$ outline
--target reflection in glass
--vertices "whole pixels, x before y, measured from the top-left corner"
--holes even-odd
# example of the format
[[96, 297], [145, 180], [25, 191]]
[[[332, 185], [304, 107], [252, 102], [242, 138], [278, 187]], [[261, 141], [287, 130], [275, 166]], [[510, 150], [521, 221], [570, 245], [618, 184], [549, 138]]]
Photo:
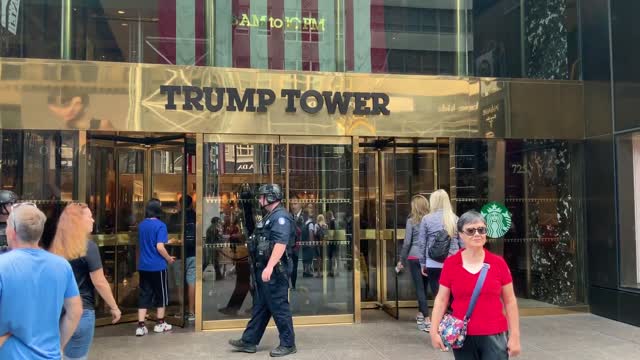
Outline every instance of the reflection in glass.
[[367, 153], [360, 155], [360, 245], [360, 272], [362, 275], [360, 294], [361, 301], [378, 301], [378, 256], [376, 236], [376, 232], [377, 226], [376, 222], [377, 192], [377, 185], [376, 158], [375, 154]]
[[[422, 194], [428, 197], [436, 188], [435, 177], [435, 153], [422, 151], [409, 154], [405, 153], [395, 154], [391, 152], [382, 153], [383, 159], [383, 167], [381, 171], [384, 178], [383, 199], [385, 211], [384, 217], [385, 229], [394, 230], [394, 217], [397, 211], [397, 234], [395, 249], [391, 238], [385, 239], [387, 287], [386, 300], [394, 300], [397, 294], [399, 301], [416, 300], [415, 287], [408, 271], [401, 273], [397, 278], [398, 285], [396, 294], [396, 276], [395, 267], [398, 260], [395, 255], [399, 254], [404, 242], [404, 230], [411, 211], [410, 201], [414, 195]], [[391, 236], [392, 232], [386, 232]]]
[[181, 3], [179, 11], [175, 1], [155, 0], [141, 0], [124, 3], [103, 0], [91, 1], [72, 0], [72, 51], [74, 59], [123, 62], [134, 62], [158, 64], [205, 65], [205, 25], [204, 0], [199, 0]]
[[20, 200], [35, 202], [47, 217], [41, 243], [44, 247], [48, 247], [54, 235], [58, 218], [67, 202], [72, 200], [77, 193], [75, 176], [75, 164], [77, 163], [78, 137], [76, 133], [63, 131], [22, 131], [0, 130], [1, 151], [0, 158], [0, 184], [3, 189], [12, 190], [19, 196]]
[[136, 232], [138, 223], [144, 219], [144, 150], [138, 150], [124, 149], [118, 151], [119, 181], [118, 197], [119, 199], [118, 203], [117, 232]]
[[267, 144], [237, 144], [209, 143], [205, 145], [204, 174], [203, 223], [204, 244], [203, 259], [204, 270], [198, 270], [203, 272], [203, 320], [218, 320], [250, 317], [251, 302], [250, 291], [250, 269], [245, 237], [252, 233], [256, 221], [262, 212], [254, 196], [260, 185], [271, 182], [271, 159], [274, 148], [280, 147]]
[[[553, 140], [514, 140], [496, 141], [455, 139], [454, 173], [457, 185], [456, 212], [460, 214], [471, 209], [478, 210], [490, 200], [503, 198], [504, 204], [512, 215], [512, 227], [503, 239], [490, 240], [488, 246], [491, 250], [503, 256], [510, 268], [514, 281], [514, 286], [521, 305], [532, 307], [561, 306], [574, 305], [582, 301], [579, 296], [577, 269], [579, 264], [577, 230], [578, 219], [574, 200], [580, 196], [576, 173], [580, 171], [574, 154], [575, 144], [569, 141]], [[504, 178], [492, 176], [492, 171], [498, 167], [503, 167]], [[495, 162], [503, 153], [504, 163]]]
[[87, 194], [88, 204], [93, 214], [95, 222], [94, 229], [94, 234], [110, 234], [114, 232], [115, 228], [115, 219], [116, 203], [115, 199], [116, 181], [114, 151], [113, 146], [109, 147], [101, 147], [90, 143], [88, 147], [87, 166], [90, 172], [87, 184]]
[[640, 133], [636, 132], [617, 137], [618, 177], [618, 201], [620, 225], [619, 229], [627, 229], [620, 232], [620, 280], [621, 286], [636, 289], [640, 289]]
[[2, 17], [2, 27], [0, 27], [0, 57], [24, 58], [60, 59], [61, 30], [61, 1], [27, 0], [20, 1], [3, 1]]
[[353, 265], [352, 258], [352, 162], [351, 146], [339, 145], [289, 145], [289, 188], [290, 210], [293, 214], [300, 229], [300, 238], [295, 249], [299, 260], [294, 266], [294, 270], [297, 274], [295, 289], [290, 295], [293, 315], [314, 315], [345, 314], [353, 311], [352, 293], [353, 289], [352, 284]]

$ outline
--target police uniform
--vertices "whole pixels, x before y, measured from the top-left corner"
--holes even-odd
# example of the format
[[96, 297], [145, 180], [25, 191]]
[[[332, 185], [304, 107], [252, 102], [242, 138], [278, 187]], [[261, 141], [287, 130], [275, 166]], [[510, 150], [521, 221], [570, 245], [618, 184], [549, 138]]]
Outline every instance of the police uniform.
[[[240, 340], [233, 340], [229, 342], [239, 351], [255, 352], [257, 343], [258, 345], [272, 316], [279, 332], [280, 346], [271, 352], [271, 356], [285, 356], [295, 352], [295, 339], [292, 318], [288, 296], [290, 268], [290, 254], [292, 241], [295, 237], [295, 226], [293, 218], [282, 205], [278, 206], [265, 216], [256, 224], [254, 233], [247, 242], [250, 255], [253, 288], [253, 306], [251, 318]], [[287, 245], [287, 249], [273, 271], [269, 282], [263, 282], [262, 274], [268, 263], [273, 249], [276, 244]], [[263, 195], [262, 190], [264, 186], [260, 188], [260, 195]], [[275, 185], [278, 192], [281, 189]], [[276, 201], [267, 201], [271, 203]]]
[[[7, 190], [0, 190], [0, 214], [4, 219], [9, 215], [9, 211], [8, 207], [12, 205], [17, 202], [17, 198], [16, 194], [11, 191]], [[1, 254], [9, 250], [8, 247], [8, 243], [6, 233], [7, 224], [5, 219], [5, 221], [0, 222], [0, 254]]]
[[4, 253], [4, 252], [8, 251], [8, 244], [6, 236], [6, 229], [7, 225], [6, 222], [2, 222], [1, 224], [0, 222], [0, 254]]

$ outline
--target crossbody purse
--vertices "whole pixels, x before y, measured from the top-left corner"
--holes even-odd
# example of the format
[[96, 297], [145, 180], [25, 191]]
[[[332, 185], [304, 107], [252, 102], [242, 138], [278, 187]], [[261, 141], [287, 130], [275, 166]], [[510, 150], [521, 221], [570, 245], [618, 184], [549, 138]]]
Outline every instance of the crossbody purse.
[[490, 265], [486, 263], [484, 263], [474, 289], [472, 295], [467, 311], [463, 319], [459, 319], [455, 317], [450, 313], [445, 314], [439, 325], [439, 332], [444, 345], [448, 348], [459, 349], [463, 346], [467, 333], [467, 326], [486, 278]]

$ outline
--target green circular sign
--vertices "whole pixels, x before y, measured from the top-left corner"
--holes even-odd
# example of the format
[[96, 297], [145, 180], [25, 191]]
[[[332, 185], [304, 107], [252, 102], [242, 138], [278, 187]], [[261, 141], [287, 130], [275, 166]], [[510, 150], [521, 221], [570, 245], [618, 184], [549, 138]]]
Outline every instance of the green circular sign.
[[487, 236], [491, 238], [501, 238], [507, 233], [511, 226], [512, 222], [511, 215], [504, 205], [496, 202], [490, 202], [482, 207], [481, 212], [487, 223]]

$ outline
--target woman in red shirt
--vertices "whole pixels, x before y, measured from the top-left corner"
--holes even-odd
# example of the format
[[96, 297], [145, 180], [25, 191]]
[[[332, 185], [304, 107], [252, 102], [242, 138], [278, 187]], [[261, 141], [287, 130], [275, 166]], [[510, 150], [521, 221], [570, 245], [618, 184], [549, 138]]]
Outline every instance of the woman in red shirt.
[[[439, 324], [445, 312], [451, 295], [453, 298], [453, 316], [460, 319], [464, 318], [477, 280], [481, 269], [485, 263], [489, 265], [487, 276], [468, 324], [467, 336], [461, 349], [454, 349], [455, 360], [480, 360], [484, 359], [499, 360], [519, 355], [521, 350], [518, 308], [509, 268], [503, 258], [483, 249], [486, 242], [486, 221], [479, 212], [469, 211], [462, 215], [456, 223], [460, 236], [466, 247], [453, 256], [446, 259], [441, 273], [439, 290], [435, 300], [431, 319], [435, 324]], [[438, 331], [431, 331], [431, 340], [434, 347], [447, 352]]]

